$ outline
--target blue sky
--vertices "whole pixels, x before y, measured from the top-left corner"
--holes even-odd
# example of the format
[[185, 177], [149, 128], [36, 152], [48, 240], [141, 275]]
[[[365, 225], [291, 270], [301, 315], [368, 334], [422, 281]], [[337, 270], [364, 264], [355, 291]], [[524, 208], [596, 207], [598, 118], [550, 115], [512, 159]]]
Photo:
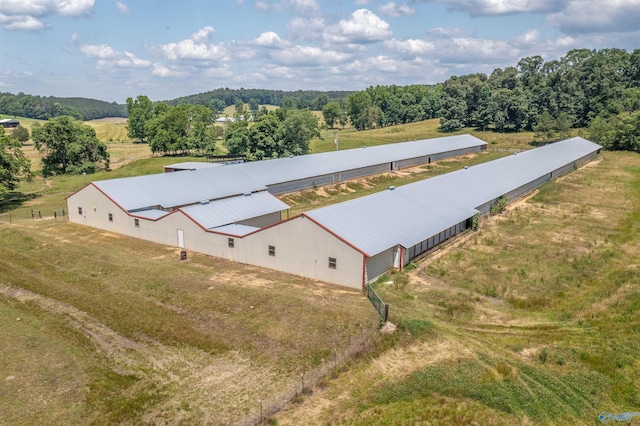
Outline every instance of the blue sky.
[[571, 49], [617, 47], [630, 51], [640, 47], [640, 0], [423, 0], [401, 1], [351, 0], [227, 0], [223, 1], [185, 0], [0, 0], [0, 91], [48, 96], [74, 97], [79, 96], [123, 103], [127, 97], [146, 95], [153, 100], [164, 100], [224, 87], [293, 90], [360, 90], [373, 85], [430, 84], [445, 81], [449, 76], [480, 72], [490, 73], [495, 68], [516, 65], [521, 57], [540, 55], [546, 60], [558, 59]]

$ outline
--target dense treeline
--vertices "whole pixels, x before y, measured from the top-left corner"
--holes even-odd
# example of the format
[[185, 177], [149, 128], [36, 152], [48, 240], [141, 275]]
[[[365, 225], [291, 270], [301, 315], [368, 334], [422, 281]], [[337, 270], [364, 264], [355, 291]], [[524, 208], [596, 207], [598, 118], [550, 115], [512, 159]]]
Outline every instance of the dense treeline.
[[238, 89], [220, 88], [211, 91], [178, 98], [165, 102], [171, 105], [189, 104], [206, 106], [210, 108], [214, 111], [220, 111], [229, 106], [236, 105], [240, 102], [250, 105], [251, 109], [258, 110], [257, 105], [264, 105], [287, 106], [286, 104], [292, 102], [294, 107], [301, 109], [307, 109], [320, 111], [328, 103], [332, 101], [342, 101], [353, 92], [351, 91], [305, 91], [301, 90], [295, 91], [270, 90], [262, 89]]
[[631, 53], [621, 49], [608, 49], [596, 50], [580, 49], [571, 51], [559, 60], [544, 62], [540, 56], [527, 57], [520, 60], [517, 66], [494, 70], [491, 75], [475, 74], [449, 78], [442, 85], [441, 128], [445, 131], [453, 131], [464, 127], [491, 128], [501, 131], [530, 131], [548, 115], [553, 118], [565, 117], [570, 127], [581, 128], [588, 127], [597, 116], [609, 116], [640, 109], [640, 48]]
[[455, 131], [465, 127], [473, 127], [485, 130], [489, 128], [499, 131], [533, 131], [548, 135], [554, 129], [561, 132], [572, 127], [587, 128], [596, 117], [606, 117], [640, 109], [640, 48], [630, 53], [621, 49], [607, 49], [597, 50], [579, 49], [570, 51], [562, 59], [545, 62], [539, 55], [521, 59], [515, 67], [497, 68], [488, 76], [482, 73], [451, 77], [435, 87], [422, 86], [390, 87], [377, 86], [349, 95], [346, 104], [346, 112], [352, 124], [359, 130], [440, 117], [442, 131]]
[[43, 97], [25, 94], [21, 92], [16, 95], [9, 93], [0, 93], [0, 114], [46, 120], [60, 116], [70, 116], [82, 120], [89, 120], [107, 117], [126, 117], [127, 113], [126, 106], [93, 99], [81, 98], [71, 98]]
[[130, 137], [144, 143], [148, 143], [153, 153], [171, 154], [184, 153], [195, 151], [201, 155], [215, 153], [215, 140], [221, 136], [222, 128], [215, 125], [215, 114], [210, 108], [200, 105], [181, 104], [176, 107], [163, 102], [153, 103], [147, 96], [141, 95], [134, 99], [129, 97], [126, 101], [129, 117], [127, 128]]
[[441, 109], [442, 86], [411, 85], [402, 87], [396, 86], [382, 86], [370, 87], [364, 91], [351, 94], [346, 100], [346, 113], [355, 129], [361, 130], [407, 123], [438, 117]]

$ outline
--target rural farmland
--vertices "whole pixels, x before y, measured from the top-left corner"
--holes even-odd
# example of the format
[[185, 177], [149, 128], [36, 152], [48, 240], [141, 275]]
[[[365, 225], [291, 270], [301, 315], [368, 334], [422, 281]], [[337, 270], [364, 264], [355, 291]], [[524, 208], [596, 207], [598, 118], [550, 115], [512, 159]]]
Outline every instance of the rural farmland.
[[[597, 161], [544, 186], [500, 215], [483, 217], [478, 231], [468, 233], [401, 272], [383, 276], [374, 287], [391, 306], [390, 321], [399, 327], [395, 334], [379, 335], [377, 314], [359, 291], [189, 252], [188, 261], [179, 261], [181, 250], [50, 218], [35, 220], [20, 213], [33, 209], [51, 212], [63, 205], [65, 198], [96, 176], [65, 176], [25, 183], [0, 216], [3, 247], [0, 259], [2, 358], [8, 360], [0, 369], [5, 385], [0, 393], [3, 420], [12, 423], [254, 423], [265, 417], [277, 424], [383, 424], [419, 422], [501, 424], [592, 423], [600, 411], [629, 412], [639, 405], [637, 382], [637, 327], [640, 220], [640, 156], [630, 153], [604, 152]], [[159, 171], [160, 164], [176, 161], [159, 157], [133, 161], [109, 173], [114, 177]], [[331, 203], [353, 196], [351, 190], [333, 194], [317, 189], [295, 199], [301, 211], [318, 202]], [[398, 185], [415, 178], [414, 172], [362, 179], [352, 190], [365, 192], [376, 185]], [[453, 170], [502, 155], [494, 151], [442, 162], [441, 167]], [[505, 137], [488, 148], [511, 148]], [[9, 210], [15, 214], [7, 224]]]

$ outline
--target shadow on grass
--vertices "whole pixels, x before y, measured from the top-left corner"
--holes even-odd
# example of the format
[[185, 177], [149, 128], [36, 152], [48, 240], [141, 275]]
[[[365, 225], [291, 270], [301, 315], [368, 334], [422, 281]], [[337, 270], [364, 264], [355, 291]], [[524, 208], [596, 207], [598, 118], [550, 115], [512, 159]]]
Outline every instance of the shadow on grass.
[[26, 194], [21, 192], [9, 192], [3, 195], [0, 195], [0, 213], [5, 213], [7, 212], [23, 206], [25, 202], [38, 198], [41, 195], [34, 193], [30, 193]]

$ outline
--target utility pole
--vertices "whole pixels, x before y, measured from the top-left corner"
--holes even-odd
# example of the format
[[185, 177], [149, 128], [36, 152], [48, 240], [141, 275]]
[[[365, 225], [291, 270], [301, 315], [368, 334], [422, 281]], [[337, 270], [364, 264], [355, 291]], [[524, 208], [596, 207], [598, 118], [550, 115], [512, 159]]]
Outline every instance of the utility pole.
[[334, 140], [334, 142], [336, 146], [336, 151], [340, 150], [339, 149], [338, 139], [338, 135], [339, 131], [336, 131], [336, 136]]

